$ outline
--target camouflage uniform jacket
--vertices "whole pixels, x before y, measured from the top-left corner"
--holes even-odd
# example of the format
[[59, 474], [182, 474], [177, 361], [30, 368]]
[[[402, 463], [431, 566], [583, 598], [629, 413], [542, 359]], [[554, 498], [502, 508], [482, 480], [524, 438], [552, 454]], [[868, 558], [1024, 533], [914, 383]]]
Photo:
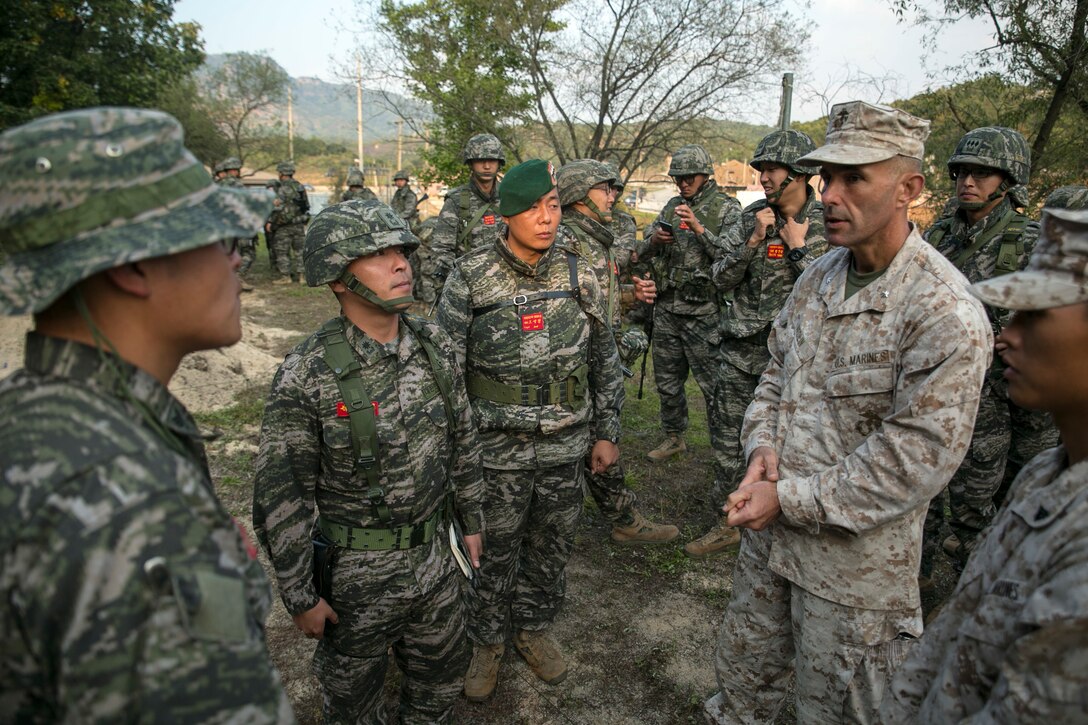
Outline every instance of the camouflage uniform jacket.
[[[0, 720], [7, 722], [84, 721], [293, 721], [290, 705], [267, 651], [263, 624], [271, 606], [271, 592], [256, 555], [214, 493], [199, 432], [185, 409], [153, 376], [90, 346], [31, 333], [27, 339], [26, 367], [0, 384], [0, 662]], [[172, 445], [147, 422], [150, 417], [173, 434]]]
[[378, 200], [377, 195], [367, 187], [364, 186], [357, 189], [350, 188], [346, 189], [341, 195], [340, 202], [352, 200]]
[[851, 607], [899, 611], [920, 606], [917, 578], [923, 522], [929, 501], [947, 484], [967, 451], [984, 376], [994, 343], [981, 306], [967, 291], [965, 278], [913, 230], [882, 277], [844, 301], [850, 251], [840, 248], [823, 255], [802, 275], [772, 328], [768, 344], [771, 359], [747, 411], [741, 435], [746, 461], [757, 446], [769, 446], [778, 453], [780, 478], [777, 489], [783, 514], [772, 527], [771, 570], [818, 596]]
[[1035, 457], [1018, 477], [1009, 499], [970, 558], [955, 591], [895, 676], [883, 704], [882, 722], [961, 722], [1084, 723], [1088, 714], [1088, 669], [1084, 660], [1088, 645], [1088, 527], [1088, 461], [1069, 467], [1065, 449], [1059, 446]]
[[215, 182], [219, 185], [234, 188], [244, 188], [245, 184], [241, 180], [234, 176], [226, 175]]
[[[925, 239], [935, 241], [938, 250], [953, 262], [983, 234], [992, 233], [997, 227], [1018, 218], [1023, 225], [1023, 229], [1018, 238], [1016, 269], [1024, 269], [1039, 233], [1039, 224], [1016, 211], [1005, 197], [989, 214], [972, 226], [962, 210], [939, 220], [925, 234]], [[956, 265], [972, 284], [993, 278], [1004, 235], [998, 232], [964, 262]], [[1011, 311], [985, 306], [990, 319], [995, 337], [1011, 319]], [[941, 233], [938, 241], [935, 234], [939, 229]]]
[[[591, 440], [618, 439], [624, 391], [617, 350], [606, 316], [603, 296], [592, 269], [576, 254], [572, 242], [561, 232], [553, 246], [532, 266], [518, 259], [502, 240], [473, 251], [458, 261], [448, 280], [438, 310], [438, 321], [449, 333], [467, 376], [477, 376], [507, 385], [542, 385], [565, 382], [580, 368], [588, 367], [587, 383], [574, 401], [543, 405], [504, 404], [473, 396], [471, 400], [483, 447], [485, 467], [510, 470], [521, 470], [569, 464], [584, 456]], [[480, 308], [537, 292], [571, 290], [567, 252], [575, 253], [580, 300], [565, 298], [540, 299], [481, 313]]]
[[[775, 228], [758, 247], [750, 247], [746, 241], [754, 233], [756, 213], [770, 206], [764, 198], [744, 208], [740, 222], [727, 229], [723, 241], [725, 254], [712, 265], [712, 277], [719, 290], [732, 293], [733, 301], [724, 308], [721, 323], [722, 339], [745, 338], [764, 332], [784, 305], [797, 279], [812, 262], [827, 250], [821, 204], [810, 189], [804, 206], [794, 219], [798, 224], [808, 220], [809, 226], [805, 239], [805, 256], [798, 262], [789, 261], [786, 256], [790, 250], [779, 234], [785, 222], [775, 206]], [[748, 371], [760, 373], [763, 369]]]
[[[440, 211], [432, 238], [432, 255], [436, 269], [441, 276], [450, 270], [455, 260], [472, 249], [489, 246], [491, 242], [502, 238], [499, 233], [500, 224], [498, 187], [500, 183], [495, 180], [490, 196], [485, 196], [474, 181], [450, 190]], [[470, 223], [479, 217], [464, 242], [457, 242]], [[482, 208], [486, 210], [480, 215]]]
[[273, 229], [295, 224], [305, 224], [308, 220], [308, 203], [305, 189], [302, 184], [293, 178], [281, 182], [277, 190], [277, 199], [278, 203], [274, 208], [270, 218]]
[[[656, 305], [665, 311], [683, 315], [700, 315], [717, 314], [719, 310], [718, 296], [710, 277], [711, 265], [724, 255], [723, 237], [727, 230], [740, 221], [741, 208], [738, 201], [721, 190], [713, 179], [708, 179], [690, 201], [676, 195], [668, 202], [637, 249], [640, 261], [649, 261], [652, 256], [662, 257], [664, 261], [664, 278], [657, 283], [659, 292]], [[679, 204], [688, 204], [705, 228], [701, 235], [694, 234], [674, 211]], [[676, 241], [670, 244], [653, 244], [649, 236], [661, 221], [671, 223]]]
[[569, 208], [563, 211], [563, 224], [576, 246], [578, 254], [584, 258], [594, 271], [598, 284], [605, 296], [607, 316], [615, 337], [620, 334], [621, 322], [619, 275], [619, 270], [614, 253], [614, 239], [611, 229], [575, 210]]
[[410, 187], [406, 185], [402, 188], [397, 189], [391, 200], [390, 206], [397, 214], [410, 223], [414, 222], [418, 217], [417, 204], [417, 197]]
[[636, 248], [637, 240], [637, 224], [635, 219], [627, 210], [627, 206], [618, 200], [612, 210], [613, 221], [610, 226], [614, 237], [613, 252], [619, 272], [622, 277], [630, 273], [631, 257]]
[[[336, 378], [324, 358], [324, 345], [315, 333], [288, 354], [274, 378], [264, 414], [254, 489], [253, 519], [257, 535], [270, 556], [277, 575], [281, 596], [289, 613], [295, 615], [316, 606], [319, 598], [312, 584], [311, 525], [317, 514], [332, 521], [354, 527], [385, 528], [365, 493], [368, 487], [364, 471], [355, 470], [349, 417], [345, 415]], [[397, 340], [381, 345], [344, 319], [346, 338], [362, 366], [363, 389], [373, 399], [377, 414], [379, 480], [395, 527], [423, 523], [446, 504], [449, 481], [466, 535], [482, 531], [482, 485], [479, 444], [457, 362], [451, 352], [442, 361], [453, 384], [452, 406], [457, 429], [450, 432], [441, 393], [424, 349], [402, 319]], [[377, 562], [391, 558], [410, 563], [412, 550], [365, 552]], [[445, 556], [430, 564], [430, 576], [438, 577], [453, 565], [448, 549]], [[438, 342], [448, 342], [434, 323], [420, 319]]]

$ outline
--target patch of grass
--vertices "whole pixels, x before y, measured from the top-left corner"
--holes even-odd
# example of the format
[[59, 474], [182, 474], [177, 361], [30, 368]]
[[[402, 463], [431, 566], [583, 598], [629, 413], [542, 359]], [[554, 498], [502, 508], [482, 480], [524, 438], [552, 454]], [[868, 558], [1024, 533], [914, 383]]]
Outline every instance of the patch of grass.
[[233, 405], [214, 411], [195, 414], [195, 419], [202, 429], [210, 430], [217, 429], [222, 431], [224, 435], [230, 435], [230, 431], [238, 431], [248, 425], [259, 425], [263, 414], [267, 384], [263, 383], [248, 385], [236, 394]]

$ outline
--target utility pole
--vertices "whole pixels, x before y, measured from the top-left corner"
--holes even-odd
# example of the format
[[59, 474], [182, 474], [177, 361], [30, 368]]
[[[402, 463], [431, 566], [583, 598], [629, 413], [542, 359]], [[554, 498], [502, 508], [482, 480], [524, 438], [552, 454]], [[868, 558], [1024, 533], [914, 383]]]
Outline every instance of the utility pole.
[[291, 87], [289, 82], [287, 90], [287, 104], [288, 126], [288, 159], [293, 162], [294, 159], [293, 146], [293, 118], [292, 95]]
[[397, 170], [402, 169], [402, 138], [403, 120], [396, 120], [397, 132]]
[[790, 126], [791, 122], [792, 99], [794, 75], [793, 73], [788, 72], [783, 74], [782, 83], [782, 93], [780, 105], [779, 126], [780, 130], [788, 130]]
[[357, 100], [356, 104], [357, 118], [357, 152], [360, 171], [365, 170], [364, 158], [363, 135], [362, 102], [361, 63], [361, 56], [357, 55], [356, 70], [356, 80]]

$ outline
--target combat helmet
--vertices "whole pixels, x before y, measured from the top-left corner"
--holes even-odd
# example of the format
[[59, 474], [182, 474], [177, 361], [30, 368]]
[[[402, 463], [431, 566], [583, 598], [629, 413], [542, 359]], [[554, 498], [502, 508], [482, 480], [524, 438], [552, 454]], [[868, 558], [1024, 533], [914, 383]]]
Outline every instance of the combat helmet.
[[402, 180], [409, 181], [410, 179], [409, 172], [408, 174], [407, 170], [401, 169], [394, 174], [392, 178], [394, 181], [398, 180]]
[[1044, 204], [1044, 208], [1052, 208], [1078, 210], [1088, 209], [1088, 186], [1080, 185], [1069, 185], [1057, 188], [1048, 195]]
[[475, 160], [494, 159], [499, 161], [501, 168], [505, 163], [505, 157], [500, 140], [494, 135], [485, 133], [476, 135], [470, 138], [464, 147], [462, 155], [464, 163], [468, 164]]
[[355, 186], [364, 186], [365, 184], [362, 172], [359, 168], [354, 166], [349, 168], [345, 182], [348, 187]]
[[[948, 172], [955, 180], [955, 170], [961, 164], [970, 164], [1000, 170], [1006, 175], [1001, 184], [986, 200], [975, 202], [960, 202], [960, 208], [971, 209], [980, 208], [999, 198], [1015, 186], [1026, 186], [1030, 175], [1031, 155], [1029, 146], [1023, 136], [1013, 129], [1002, 127], [982, 127], [970, 131], [961, 138], [947, 164]], [[1023, 194], [1016, 194], [1019, 200]]]
[[99, 107], [49, 115], [0, 133], [0, 314], [40, 313], [80, 282], [100, 272], [132, 262], [184, 252], [231, 238], [250, 238], [259, 230], [271, 208], [271, 195], [216, 185], [201, 163], [184, 147], [181, 123], [164, 112], [133, 108]]
[[620, 174], [616, 165], [612, 163], [605, 163], [613, 177], [612, 186], [616, 188], [618, 192], [622, 192], [626, 185]]
[[222, 161], [219, 165], [223, 171], [237, 170], [240, 171], [242, 167], [242, 163], [240, 159], [236, 157], [228, 157]]
[[681, 147], [673, 154], [668, 173], [669, 176], [676, 177], [697, 174], [713, 175], [713, 162], [711, 156], [703, 146], [696, 144], [690, 144]]
[[285, 175], [294, 175], [295, 171], [295, 164], [290, 161], [284, 161], [277, 164], [276, 169], [278, 174]]
[[598, 216], [603, 223], [610, 223], [612, 219], [611, 212], [601, 209], [588, 196], [590, 188], [599, 183], [607, 182], [611, 185], [615, 180], [615, 173], [607, 164], [593, 159], [579, 159], [564, 164], [556, 173], [560, 206], [565, 207], [581, 201]]
[[383, 300], [347, 269], [349, 264], [360, 257], [371, 255], [389, 247], [403, 246], [407, 255], [421, 243], [409, 230], [408, 223], [389, 207], [376, 200], [350, 200], [324, 208], [312, 221], [306, 231], [303, 259], [304, 273], [308, 286], [313, 287], [339, 280], [353, 292], [388, 312], [400, 311], [414, 300], [411, 294], [390, 300]]
[[755, 153], [749, 165], [758, 171], [762, 171], [762, 164], [769, 162], [785, 167], [788, 173], [777, 191], [767, 194], [766, 198], [770, 202], [776, 201], [787, 187], [799, 175], [812, 175], [816, 171], [815, 167], [797, 163], [800, 158], [816, 150], [816, 146], [810, 137], [802, 132], [790, 129], [774, 131], [763, 138], [756, 147]]

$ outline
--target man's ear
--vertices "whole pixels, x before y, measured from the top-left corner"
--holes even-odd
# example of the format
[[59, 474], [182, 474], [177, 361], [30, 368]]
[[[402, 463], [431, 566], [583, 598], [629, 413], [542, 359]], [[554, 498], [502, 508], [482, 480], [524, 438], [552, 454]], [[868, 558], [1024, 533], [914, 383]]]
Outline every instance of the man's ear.
[[128, 294], [141, 298], [148, 298], [151, 294], [151, 283], [147, 271], [148, 260], [136, 262], [132, 262], [106, 270], [104, 274], [105, 279], [116, 288]]

